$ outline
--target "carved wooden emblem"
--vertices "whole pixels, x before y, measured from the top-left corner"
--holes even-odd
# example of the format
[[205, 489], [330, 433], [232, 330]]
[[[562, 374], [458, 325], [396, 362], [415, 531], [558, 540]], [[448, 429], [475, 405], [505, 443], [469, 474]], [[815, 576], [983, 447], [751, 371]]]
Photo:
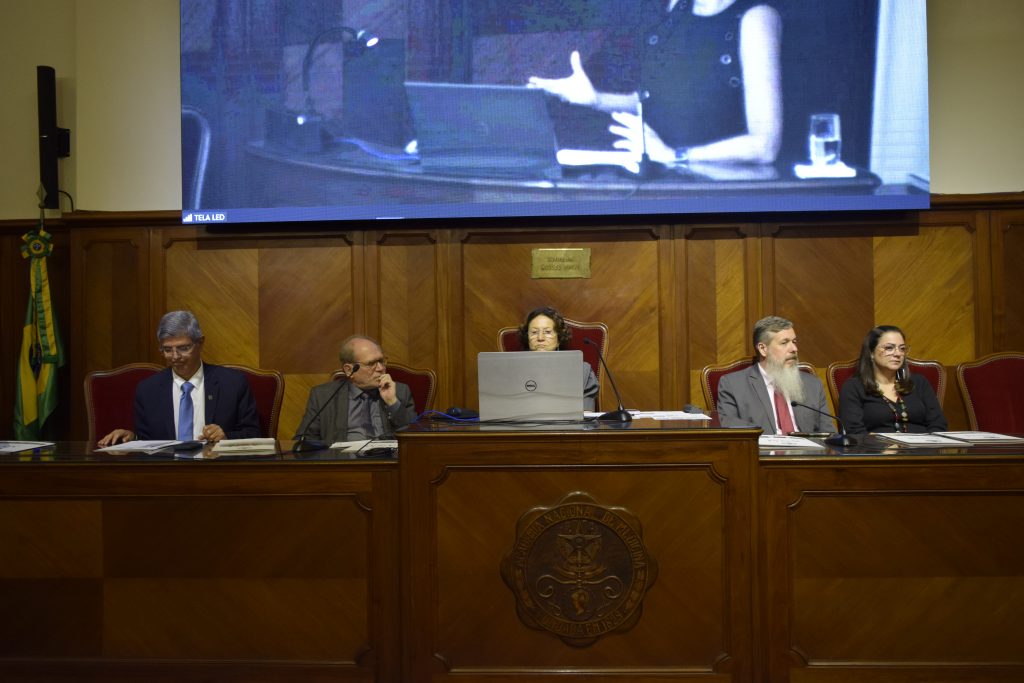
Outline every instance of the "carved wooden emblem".
[[644, 547], [640, 522], [626, 509], [599, 505], [590, 495], [576, 491], [550, 507], [534, 508], [518, 519], [514, 548], [502, 561], [502, 577], [515, 595], [519, 618], [529, 627], [550, 632], [572, 646], [583, 647], [610, 633], [631, 629], [641, 617], [643, 597], [656, 580], [657, 564]]

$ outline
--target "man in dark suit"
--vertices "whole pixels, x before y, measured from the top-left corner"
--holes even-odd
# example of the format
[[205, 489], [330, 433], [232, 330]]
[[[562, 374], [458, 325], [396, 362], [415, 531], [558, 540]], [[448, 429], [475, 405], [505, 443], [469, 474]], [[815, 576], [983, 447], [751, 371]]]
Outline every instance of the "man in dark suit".
[[409, 386], [393, 380], [387, 372], [387, 360], [380, 346], [373, 339], [358, 335], [343, 340], [339, 355], [346, 378], [341, 386], [335, 380], [311, 388], [306, 410], [295, 437], [330, 443], [391, 436], [397, 428], [410, 424], [417, 416]]
[[117, 429], [102, 438], [98, 445], [105, 446], [129, 440], [196, 440], [217, 441], [227, 438], [249, 438], [261, 436], [255, 403], [245, 376], [239, 371], [202, 362], [202, 348], [205, 339], [195, 316], [189, 311], [175, 311], [165, 314], [158, 325], [157, 339], [168, 368], [140, 382], [137, 387], [134, 405], [134, 430]]
[[758, 425], [766, 434], [787, 434], [794, 431], [805, 432], [833, 431], [828, 418], [805, 407], [791, 405], [791, 400], [806, 404], [828, 413], [823, 384], [816, 376], [800, 371], [796, 336], [792, 322], [777, 316], [768, 316], [755, 323], [753, 335], [755, 356], [751, 366], [723, 376], [719, 382], [717, 407], [720, 423], [724, 426]]

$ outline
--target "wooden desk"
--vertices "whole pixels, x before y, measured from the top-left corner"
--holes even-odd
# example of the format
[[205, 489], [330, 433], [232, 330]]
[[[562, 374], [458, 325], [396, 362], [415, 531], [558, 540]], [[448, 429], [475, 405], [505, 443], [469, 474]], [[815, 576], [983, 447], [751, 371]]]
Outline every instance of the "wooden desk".
[[174, 461], [172, 456], [91, 456], [86, 444], [60, 444], [55, 453], [8, 455], [0, 458], [0, 680], [11, 681], [395, 681], [399, 679], [398, 570], [398, 475], [396, 462], [281, 458], [246, 461]]
[[[381, 161], [359, 151], [330, 150], [317, 153], [284, 152], [257, 141], [245, 147], [247, 196], [232, 197], [225, 209], [309, 206], [328, 214], [334, 209], [341, 218], [376, 218], [384, 206], [390, 207], [389, 217], [426, 218], [442, 215], [487, 216], [596, 213], [622, 212], [621, 202], [647, 201], [647, 211], [685, 212], [749, 210], [753, 207], [784, 206], [791, 210], [820, 210], [829, 195], [848, 195], [848, 208], [878, 208], [891, 199], [878, 196], [880, 178], [863, 170], [854, 178], [797, 179], [787, 167], [704, 164], [693, 171], [666, 172], [649, 180], [605, 168], [585, 171], [566, 170], [563, 179], [524, 179], [448, 174], [423, 169], [418, 163]], [[889, 188], [888, 194], [906, 195], [913, 190]], [[529, 208], [516, 208], [520, 202]]]
[[760, 578], [766, 675], [761, 680], [792, 683], [1024, 681], [1024, 458], [1019, 447], [977, 447], [956, 451], [903, 451], [898, 454], [844, 455], [760, 457]]
[[[756, 430], [707, 429], [700, 423], [644, 423], [649, 428], [563, 430], [543, 432], [466, 430], [453, 432], [413, 431], [402, 436], [403, 547], [406, 551], [404, 646], [408, 655], [407, 681], [552, 681], [566, 679], [609, 682], [652, 680], [756, 681], [754, 642], [754, 489], [757, 461]], [[638, 585], [635, 569], [616, 558], [616, 547], [633, 544], [635, 554], [653, 575], [651, 585]], [[631, 625], [628, 612], [633, 605], [643, 613]], [[521, 594], [532, 596], [535, 604], [525, 606]]]
[[879, 444], [841, 452], [757, 453], [756, 430], [725, 430], [702, 424], [640, 422], [627, 429], [494, 430], [419, 425], [400, 435], [401, 460], [348, 460], [329, 454], [229, 461], [173, 461], [173, 456], [99, 457], [80, 444], [63, 444], [53, 453], [0, 456], [0, 681], [374, 681], [389, 682], [718, 681], [793, 683], [1024, 681], [1024, 453], [1017, 446], [884, 452]]

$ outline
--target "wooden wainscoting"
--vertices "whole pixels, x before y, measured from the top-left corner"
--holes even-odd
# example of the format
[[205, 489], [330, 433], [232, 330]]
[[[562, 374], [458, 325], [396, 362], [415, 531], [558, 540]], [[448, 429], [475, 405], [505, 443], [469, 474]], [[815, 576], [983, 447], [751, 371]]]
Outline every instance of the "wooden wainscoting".
[[[86, 436], [81, 387], [86, 372], [134, 361], [160, 361], [152, 335], [162, 312], [187, 307], [197, 314], [207, 335], [206, 360], [277, 369], [285, 375], [286, 389], [279, 434], [290, 437], [299, 423], [309, 387], [326, 380], [336, 367], [339, 341], [357, 331], [379, 338], [391, 359], [438, 372], [437, 407], [476, 405], [476, 354], [495, 349], [495, 333], [537, 305], [552, 305], [576, 319], [605, 321], [609, 326], [608, 359], [626, 404], [635, 408], [671, 408], [702, 401], [698, 378], [703, 365], [728, 361], [750, 353], [750, 328], [760, 316], [774, 312], [795, 321], [802, 357], [823, 372], [829, 362], [855, 357], [864, 334], [876, 323], [894, 323], [905, 329], [915, 357], [937, 359], [951, 370], [957, 363], [994, 351], [1024, 348], [1024, 193], [933, 198], [933, 209], [919, 212], [743, 216], [741, 221], [695, 216], [677, 224], [639, 224], [599, 218], [523, 225], [468, 219], [447, 225], [399, 224], [355, 226], [344, 223], [222, 228], [183, 227], [174, 213], [70, 215], [50, 226], [58, 244], [50, 266], [55, 302], [70, 357], [59, 405], [70, 415], [59, 422], [59, 439]], [[27, 267], [17, 250], [26, 221], [0, 225], [0, 274], [8, 295], [0, 312], [0, 437], [10, 432], [13, 379], [25, 303]], [[571, 280], [531, 279], [531, 250], [543, 247], [581, 247], [591, 249], [591, 278]], [[953, 382], [944, 403], [953, 429], [968, 426]], [[602, 404], [614, 402], [609, 382], [602, 386]]]

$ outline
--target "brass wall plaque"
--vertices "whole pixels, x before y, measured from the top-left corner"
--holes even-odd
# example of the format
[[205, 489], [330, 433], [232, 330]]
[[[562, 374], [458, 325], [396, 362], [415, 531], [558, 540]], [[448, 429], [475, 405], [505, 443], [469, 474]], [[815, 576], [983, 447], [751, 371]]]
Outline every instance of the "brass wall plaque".
[[532, 266], [531, 277], [535, 279], [556, 278], [566, 279], [591, 277], [591, 248], [539, 248], [532, 250]]
[[641, 524], [635, 516], [623, 508], [601, 505], [586, 493], [576, 492], [568, 495], [552, 507], [539, 507], [524, 513], [518, 521], [513, 548], [500, 565], [502, 577], [515, 596], [518, 616], [526, 626], [548, 632], [573, 647], [587, 647], [606, 635], [631, 629], [640, 620], [644, 597], [657, 577], [657, 563], [648, 553], [643, 542]]

